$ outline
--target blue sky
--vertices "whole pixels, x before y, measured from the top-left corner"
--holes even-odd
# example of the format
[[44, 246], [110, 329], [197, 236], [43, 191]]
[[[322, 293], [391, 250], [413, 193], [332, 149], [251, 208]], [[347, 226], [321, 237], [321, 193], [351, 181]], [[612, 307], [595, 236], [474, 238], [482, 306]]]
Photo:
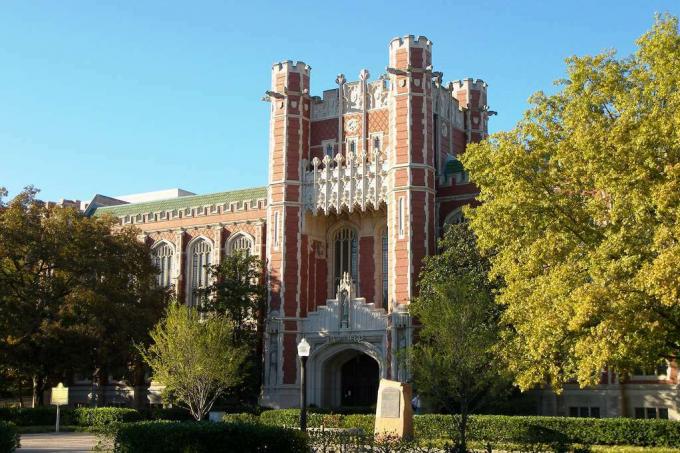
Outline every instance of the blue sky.
[[552, 89], [552, 82], [564, 75], [564, 58], [574, 54], [591, 54], [615, 47], [624, 56], [634, 51], [634, 40], [652, 25], [655, 11], [680, 14], [680, 1], [515, 1], [340, 2], [116, 1], [0, 1], [0, 186], [7, 186], [11, 195], [30, 183], [42, 189], [42, 199], [77, 198], [86, 200], [96, 193], [115, 195], [181, 187], [199, 194], [266, 184], [267, 174], [268, 107], [260, 98], [269, 85], [271, 63], [287, 59], [302, 60], [312, 66], [312, 93], [333, 87], [336, 74], [343, 72], [352, 81], [365, 66], [375, 79], [387, 65], [387, 44], [393, 36], [408, 34], [423, 34], [432, 40], [434, 68], [444, 72], [445, 81], [468, 77], [481, 78], [489, 83], [489, 105], [500, 114], [491, 120], [491, 131], [509, 129], [520, 118], [532, 91]]

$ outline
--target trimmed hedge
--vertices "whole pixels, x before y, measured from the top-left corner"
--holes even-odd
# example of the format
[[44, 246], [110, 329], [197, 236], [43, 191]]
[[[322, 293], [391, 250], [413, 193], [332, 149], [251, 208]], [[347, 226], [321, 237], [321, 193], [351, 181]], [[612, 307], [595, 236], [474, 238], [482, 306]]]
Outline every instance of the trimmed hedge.
[[19, 436], [15, 427], [14, 424], [4, 421], [0, 421], [0, 453], [9, 453], [14, 452], [19, 445]]
[[[645, 420], [626, 418], [607, 418], [603, 419], [530, 416], [513, 416], [475, 415], [470, 417], [468, 439], [486, 442], [527, 443], [574, 443], [592, 445], [680, 446], [680, 422], [664, 420]], [[414, 433], [416, 438], [426, 440], [445, 439], [450, 438], [454, 427], [454, 416], [448, 415], [427, 414], [414, 416]], [[331, 418], [326, 414], [311, 413], [308, 418], [308, 427], [326, 427], [359, 428], [368, 434], [373, 432], [375, 417], [371, 415], [336, 415]], [[264, 424], [275, 426], [299, 426], [299, 410], [293, 409], [264, 411], [260, 416], [260, 421]]]
[[115, 427], [114, 440], [114, 452], [119, 453], [179, 453], [190, 452], [195, 453], [229, 451], [244, 453], [268, 451], [283, 453], [295, 453], [309, 451], [306, 436], [301, 432], [283, 428], [250, 423], [175, 422], [167, 421], [146, 421], [136, 423], [122, 424]]
[[[10, 422], [18, 426], [50, 425], [55, 423], [56, 419], [56, 408], [52, 406], [42, 406], [44, 407], [28, 408], [4, 407], [0, 409], [0, 421]], [[63, 409], [62, 414], [67, 413], [71, 410], [68, 409]]]
[[[73, 425], [89, 427], [93, 427], [95, 430], [103, 428], [112, 423], [121, 422], [129, 422], [138, 421], [143, 418], [139, 412], [133, 409], [128, 408], [106, 407], [98, 408], [64, 408], [60, 409], [61, 425]], [[54, 425], [56, 421], [56, 407], [50, 406], [33, 408], [0, 408], [0, 420], [13, 423], [17, 426], [41, 426]]]
[[103, 431], [113, 424], [118, 423], [141, 421], [142, 417], [140, 413], [134, 409], [128, 408], [105, 407], [99, 408], [77, 408], [72, 410], [70, 416], [71, 424], [92, 427], [94, 431]]

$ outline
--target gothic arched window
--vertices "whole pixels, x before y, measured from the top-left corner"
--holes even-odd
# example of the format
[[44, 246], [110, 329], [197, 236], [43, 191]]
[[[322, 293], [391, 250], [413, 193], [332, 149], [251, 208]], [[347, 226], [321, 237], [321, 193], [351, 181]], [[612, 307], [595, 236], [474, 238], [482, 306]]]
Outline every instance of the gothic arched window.
[[211, 263], [212, 247], [210, 243], [204, 239], [199, 239], [192, 244], [189, 254], [189, 264], [190, 268], [188, 274], [190, 277], [190, 283], [189, 306], [196, 306], [200, 297], [196, 294], [197, 290], [204, 288], [208, 286], [209, 271], [209, 267]]
[[461, 223], [464, 220], [462, 210], [459, 208], [451, 212], [445, 219], [444, 226], [445, 230], [448, 226]]
[[154, 265], [158, 268], [159, 272], [156, 279], [158, 286], [166, 288], [172, 285], [172, 267], [174, 251], [170, 244], [165, 242], [161, 242], [152, 249], [152, 258]]
[[231, 255], [237, 252], [243, 252], [248, 255], [251, 255], [253, 252], [253, 243], [252, 239], [244, 234], [237, 233], [237, 234], [230, 242], [228, 253]]
[[334, 268], [335, 286], [338, 285], [345, 272], [349, 273], [355, 288], [358, 288], [358, 246], [356, 234], [354, 230], [350, 228], [342, 228], [335, 233], [334, 240], [334, 260], [335, 264]]

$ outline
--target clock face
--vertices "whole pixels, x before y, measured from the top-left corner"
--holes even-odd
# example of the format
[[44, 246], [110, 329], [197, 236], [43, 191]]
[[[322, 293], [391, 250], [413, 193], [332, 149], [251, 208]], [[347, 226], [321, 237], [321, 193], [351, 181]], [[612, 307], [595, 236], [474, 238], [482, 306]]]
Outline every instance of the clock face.
[[349, 132], [355, 132], [358, 128], [358, 121], [355, 119], [350, 119], [347, 124], [347, 128]]

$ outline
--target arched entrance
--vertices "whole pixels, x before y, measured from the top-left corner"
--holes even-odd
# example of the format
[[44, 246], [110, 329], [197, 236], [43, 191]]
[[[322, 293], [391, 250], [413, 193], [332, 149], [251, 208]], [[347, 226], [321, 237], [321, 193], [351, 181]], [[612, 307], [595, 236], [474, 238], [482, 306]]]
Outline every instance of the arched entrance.
[[379, 380], [379, 367], [376, 361], [365, 354], [360, 353], [343, 364], [340, 369], [341, 379], [341, 407], [371, 406], [376, 404], [377, 395]]
[[310, 403], [326, 408], [369, 406], [376, 404], [379, 381], [384, 372], [382, 358], [375, 347], [368, 344], [355, 343], [329, 345], [316, 351], [310, 358], [310, 384], [308, 398]]

